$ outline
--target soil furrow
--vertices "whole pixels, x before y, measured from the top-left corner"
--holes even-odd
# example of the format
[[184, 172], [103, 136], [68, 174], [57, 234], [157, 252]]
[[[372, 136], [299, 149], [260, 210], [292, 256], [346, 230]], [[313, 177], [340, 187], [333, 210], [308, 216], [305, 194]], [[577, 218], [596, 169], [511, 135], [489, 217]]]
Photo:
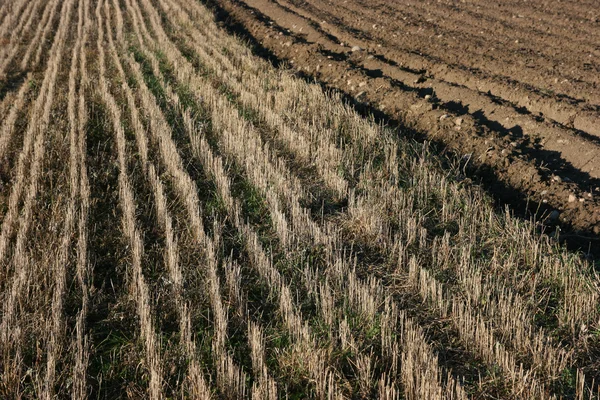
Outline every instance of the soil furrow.
[[[442, 45], [460, 47], [465, 56], [488, 57], [497, 62], [505, 63], [501, 54], [512, 53], [517, 57], [525, 60], [528, 66], [536, 65], [536, 74], [560, 74], [562, 78], [571, 78], [584, 81], [588, 83], [597, 83], [597, 75], [591, 73], [593, 68], [577, 71], [582, 64], [590, 62], [590, 55], [598, 52], [595, 42], [587, 46], [581, 43], [578, 47], [579, 51], [575, 54], [563, 50], [566, 44], [562, 37], [544, 38], [539, 42], [534, 38], [535, 31], [531, 27], [518, 29], [494, 23], [494, 18], [486, 19], [479, 15], [473, 15], [466, 10], [454, 7], [445, 8], [443, 3], [438, 3], [438, 7], [429, 7], [423, 3], [416, 3], [424, 6], [412, 13], [405, 14], [406, 8], [404, 4], [395, 3], [386, 11], [396, 15], [406, 14], [406, 19], [401, 20], [418, 26], [418, 31], [411, 29], [411, 34], [416, 34]], [[361, 25], [373, 24], [377, 22], [376, 17], [379, 13], [374, 13], [367, 19], [361, 20]], [[382, 30], [389, 29], [399, 33], [405, 30], [399, 25], [388, 25]], [[367, 11], [365, 3], [357, 2], [361, 10]], [[571, 39], [567, 44], [573, 46], [575, 40]], [[512, 22], [523, 18], [511, 18]], [[571, 76], [574, 71], [581, 75]]]
[[[593, 85], [596, 80], [596, 74], [590, 74], [591, 81], [587, 84], [580, 76], [588, 72], [578, 63], [576, 70], [578, 76], [566, 85], [565, 76], [560, 73], [561, 63], [555, 62], [549, 64], [559, 67], [549, 69], [550, 75], [543, 73], [542, 69], [547, 63], [536, 63], [537, 52], [525, 52], [524, 43], [508, 39], [496, 32], [490, 43], [476, 30], [472, 34], [475, 43], [470, 42], [468, 35], [442, 30], [427, 32], [425, 27], [429, 24], [431, 13], [429, 9], [425, 9], [415, 17], [406, 17], [414, 27], [403, 27], [404, 19], [387, 19], [394, 22], [388, 29], [373, 29], [372, 24], [386, 20], [375, 13], [370, 22], [365, 23], [358, 15], [373, 14], [372, 8], [363, 8], [355, 2], [343, 3], [343, 9], [324, 6], [310, 2], [299, 2], [309, 13], [327, 21], [329, 25], [356, 36], [355, 40], [363, 38], [371, 42], [385, 43], [386, 48], [402, 50], [399, 53], [412, 53], [422, 55], [424, 61], [431, 63], [439, 63], [468, 71], [477, 70], [498, 78], [501, 82], [508, 78], [533, 88], [537, 87], [551, 89], [560, 94], [587, 101], [592, 105], [598, 105], [598, 97]], [[505, 42], [506, 51], [502, 52], [493, 42], [497, 36]], [[566, 69], [562, 72], [569, 74], [573, 73], [573, 68]], [[587, 63], [593, 67], [593, 60]]]
[[[411, 42], [412, 38], [408, 34], [400, 32], [385, 36], [385, 30], [349, 28], [344, 25], [351, 23], [340, 19], [334, 14], [327, 14], [319, 8], [307, 5], [309, 12], [295, 7], [284, 0], [276, 4], [286, 4], [292, 8], [287, 10], [299, 13], [304, 18], [312, 19], [313, 26], [334, 35], [333, 51], [348, 52], [337, 44], [341, 42], [350, 43], [350, 47], [356, 44], [370, 50], [374, 56], [379, 56], [394, 62], [402, 68], [408, 68], [421, 75], [415, 81], [432, 78], [447, 82], [452, 85], [459, 85], [468, 87], [475, 92], [490, 93], [513, 103], [519, 107], [529, 111], [540, 117], [548, 117], [570, 127], [585, 131], [596, 135], [600, 135], [596, 122], [600, 117], [597, 104], [589, 104], [577, 99], [553, 94], [561, 90], [552, 89], [546, 84], [541, 85], [523, 83], [513, 77], [523, 77], [523, 71], [513, 75], [491, 73], [479, 68], [467, 67], [459, 62], [448, 62], [439, 57], [440, 52], [427, 52], [423, 46], [415, 48], [405, 47], [402, 43]], [[527, 60], [526, 65], [522, 63], [514, 67], [526, 70], [537, 63]], [[495, 65], [500, 57], [496, 57], [485, 65]], [[597, 92], [592, 87], [589, 91], [578, 89], [577, 93]], [[554, 82], [555, 77], [544, 79], [544, 82]], [[331, 22], [325, 25], [320, 22], [324, 18]], [[376, 22], [381, 21], [381, 15], [372, 20]], [[300, 23], [293, 31], [303, 27]], [[479, 44], [471, 47], [483, 47]], [[451, 43], [444, 47], [452, 47]], [[377, 48], [373, 43], [379, 43]], [[380, 48], [382, 43], [387, 44]]]

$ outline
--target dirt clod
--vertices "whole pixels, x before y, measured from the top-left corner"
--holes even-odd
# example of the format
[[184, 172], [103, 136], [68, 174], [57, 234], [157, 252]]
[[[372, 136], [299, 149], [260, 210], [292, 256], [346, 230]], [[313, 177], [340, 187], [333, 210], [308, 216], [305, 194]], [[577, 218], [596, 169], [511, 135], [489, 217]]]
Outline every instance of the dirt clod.
[[554, 210], [549, 214], [548, 219], [549, 220], [553, 222], [553, 221], [557, 221], [560, 215], [560, 212], [556, 210]]

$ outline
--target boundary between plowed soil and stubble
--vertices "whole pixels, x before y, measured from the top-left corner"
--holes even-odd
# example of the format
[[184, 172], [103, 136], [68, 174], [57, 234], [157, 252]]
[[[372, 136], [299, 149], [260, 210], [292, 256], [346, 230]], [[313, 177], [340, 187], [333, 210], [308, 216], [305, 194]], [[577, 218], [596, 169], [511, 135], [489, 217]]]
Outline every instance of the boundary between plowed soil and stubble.
[[[418, 141], [428, 141], [434, 144], [446, 164], [460, 172], [456, 179], [479, 183], [495, 198], [499, 206], [508, 205], [519, 217], [537, 220], [542, 231], [558, 238], [574, 250], [579, 250], [596, 259], [600, 254], [597, 248], [600, 241], [600, 178], [585, 171], [576, 162], [578, 151], [598, 151], [595, 136], [562, 125], [552, 120], [544, 120], [488, 93], [469, 93], [481, 103], [483, 97], [490, 104], [497, 104], [497, 108], [473, 111], [473, 104], [440, 100], [435, 90], [422, 83], [428, 79], [421, 71], [412, 71], [398, 65], [377, 52], [362, 50], [353, 53], [350, 47], [340, 47], [338, 38], [323, 30], [311, 21], [303, 21], [310, 31], [319, 35], [317, 42], [307, 40], [307, 35], [292, 31], [295, 20], [305, 18], [291, 10], [277, 20], [239, 0], [203, 0], [213, 10], [219, 23], [232, 33], [247, 40], [255, 53], [275, 65], [296, 68], [298, 76], [320, 83], [326, 90], [338, 91], [363, 115], [373, 115], [379, 123], [398, 128], [401, 133]], [[560, 143], [576, 140], [569, 159], [556, 148], [540, 146], [541, 138], [526, 133], [547, 129], [547, 136], [556, 133]], [[526, 123], [508, 128], [496, 120], [498, 116], [490, 117], [490, 112], [509, 116], [513, 124], [528, 118]], [[263, 0], [256, 2], [280, 11], [287, 9], [277, 3]], [[446, 82], [438, 83], [444, 90], [453, 87]], [[455, 85], [459, 95], [469, 89]], [[407, 83], [413, 75], [418, 79]]]

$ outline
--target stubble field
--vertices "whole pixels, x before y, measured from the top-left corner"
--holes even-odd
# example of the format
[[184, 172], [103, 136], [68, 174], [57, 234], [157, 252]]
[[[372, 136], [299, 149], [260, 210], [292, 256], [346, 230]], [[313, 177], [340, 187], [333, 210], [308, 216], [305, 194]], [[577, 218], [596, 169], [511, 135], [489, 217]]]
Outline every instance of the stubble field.
[[[538, 226], [497, 208], [485, 192], [465, 179], [466, 167], [432, 151], [427, 143], [409, 139], [403, 128], [384, 126], [360, 113], [339, 95], [255, 56], [247, 43], [225, 31], [212, 12], [258, 12], [233, 2], [214, 9], [194, 0], [0, 0], [0, 398], [272, 399], [287, 398], [350, 399], [585, 399], [598, 397], [600, 339], [598, 282], [593, 264], [538, 232]], [[468, 130], [472, 116], [465, 115], [459, 125], [452, 116], [453, 131]], [[305, 43], [296, 38], [281, 48], [302, 50]], [[256, 34], [276, 24], [259, 17]], [[594, 92], [576, 91], [592, 104]], [[589, 208], [592, 197], [575, 204]]]

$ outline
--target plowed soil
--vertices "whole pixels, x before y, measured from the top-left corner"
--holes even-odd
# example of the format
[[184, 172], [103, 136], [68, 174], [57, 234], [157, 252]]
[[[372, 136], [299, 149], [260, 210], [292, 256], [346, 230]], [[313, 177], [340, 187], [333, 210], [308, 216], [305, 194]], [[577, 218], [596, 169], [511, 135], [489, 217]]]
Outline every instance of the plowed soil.
[[537, 2], [514, 0], [498, 2], [480, 1], [439, 1], [435, 2], [362, 0], [214, 0], [228, 26], [243, 32], [278, 59], [285, 61], [304, 74], [353, 97], [357, 103], [385, 113], [386, 117], [438, 143], [460, 157], [471, 173], [495, 183], [487, 186], [503, 200], [513, 204], [527, 202], [530, 210], [538, 211], [537, 218], [549, 225], [561, 225], [564, 237], [581, 238], [593, 247], [597, 243], [600, 230], [600, 67], [600, 10], [594, 1], [563, 2], [556, 0]]

